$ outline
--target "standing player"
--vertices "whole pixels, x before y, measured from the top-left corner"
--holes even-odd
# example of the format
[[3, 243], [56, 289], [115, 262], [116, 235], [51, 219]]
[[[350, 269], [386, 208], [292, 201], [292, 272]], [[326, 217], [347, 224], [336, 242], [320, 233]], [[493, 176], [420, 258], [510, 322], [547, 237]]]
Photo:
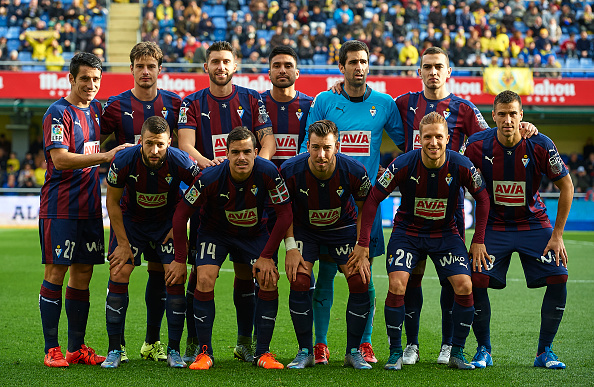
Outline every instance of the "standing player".
[[[111, 228], [109, 249], [110, 273], [106, 303], [106, 317], [109, 340], [109, 354], [101, 366], [105, 368], [117, 368], [121, 362], [122, 348], [121, 338], [128, 304], [128, 285], [133, 268], [141, 263], [141, 254], [152, 259], [161, 261], [166, 270], [174, 257], [171, 224], [174, 208], [180, 197], [179, 191], [180, 181], [190, 185], [199, 170], [184, 151], [171, 147], [170, 129], [164, 117], [154, 116], [148, 118], [143, 125], [141, 132], [141, 144], [135, 146], [117, 154], [111, 164], [107, 179], [108, 185], [106, 205], [110, 218]], [[182, 359], [180, 353], [180, 341], [183, 330], [186, 308], [184, 285], [185, 277], [166, 287], [166, 304], [169, 340], [167, 351], [168, 366], [176, 368], [185, 368], [186, 364]]]
[[353, 269], [347, 270], [348, 255], [356, 244], [360, 211], [362, 207], [371, 185], [367, 172], [361, 163], [344, 154], [337, 154], [338, 144], [338, 130], [332, 121], [323, 120], [310, 124], [308, 131], [307, 153], [303, 153], [283, 163], [280, 173], [286, 182], [292, 201], [294, 220], [286, 236], [285, 243], [287, 250], [285, 261], [286, 272], [291, 286], [289, 307], [299, 346], [299, 352], [287, 368], [303, 368], [315, 365], [312, 340], [313, 321], [312, 300], [309, 295], [312, 269], [320, 254], [320, 246], [326, 246], [331, 257], [345, 275], [349, 289], [346, 317], [347, 325], [347, 343], [344, 364], [359, 369], [371, 369], [358, 350], [369, 314], [368, 284], [370, 277], [369, 260], [365, 259], [355, 264]]
[[[287, 188], [274, 164], [267, 160], [257, 156], [256, 139], [252, 132], [244, 127], [237, 127], [230, 132], [227, 139], [227, 160], [218, 165], [205, 169], [202, 174], [185, 193], [184, 201], [178, 205], [173, 222], [175, 257], [166, 276], [166, 280], [172, 283], [185, 276], [186, 266], [187, 221], [196, 208], [200, 208], [200, 226], [198, 230], [198, 244], [200, 251], [196, 257], [196, 269], [197, 281], [194, 304], [194, 311], [196, 330], [202, 352], [189, 367], [193, 369], [210, 369], [213, 364], [212, 332], [215, 314], [214, 287], [221, 265], [229, 254], [236, 270], [251, 273], [258, 281], [260, 288], [255, 309], [255, 322], [258, 334], [253, 364], [268, 369], [272, 368], [279, 369], [283, 367], [268, 350], [273, 333], [278, 306], [278, 272], [272, 257], [292, 221], [292, 215]], [[271, 201], [277, 216], [276, 224], [270, 235], [266, 229], [264, 214], [264, 205], [267, 200]]]
[[[39, 305], [45, 342], [45, 365], [52, 367], [67, 367], [69, 363], [100, 364], [106, 357], [96, 355], [93, 349], [83, 344], [89, 311], [89, 287], [94, 265], [104, 263], [104, 242], [98, 165], [110, 161], [117, 152], [126, 146], [121, 145], [105, 153], [100, 153], [100, 125], [101, 105], [95, 98], [100, 86], [102, 71], [101, 61], [91, 53], [79, 53], [72, 58], [69, 71], [70, 92], [68, 96], [53, 103], [43, 117], [44, 147], [47, 168], [45, 182], [41, 190], [39, 221], [39, 229], [42, 257], [42, 262], [45, 266], [44, 280], [40, 290]], [[69, 274], [65, 306], [68, 319], [68, 348], [65, 359], [58, 344], [58, 328], [62, 304], [62, 286], [67, 270]]]
[[[339, 95], [329, 91], [320, 93], [313, 102], [308, 116], [307, 125], [323, 119], [327, 119], [337, 124], [340, 137], [340, 152], [353, 157], [365, 166], [372, 183], [375, 182], [379, 169], [380, 149], [384, 129], [396, 145], [405, 142], [402, 133], [402, 122], [395, 103], [390, 96], [371, 89], [366, 83], [366, 78], [369, 71], [369, 51], [367, 45], [359, 41], [349, 41], [342, 45], [339, 52], [339, 68], [345, 77], [345, 82]], [[327, 346], [327, 334], [333, 297], [333, 284], [337, 269], [336, 263], [321, 259], [314, 294], [314, 312], [316, 343], [315, 347], [316, 363], [327, 364], [329, 353]], [[371, 344], [372, 323], [375, 310], [375, 290], [372, 277], [368, 287], [370, 302], [370, 315], [360, 348], [365, 360], [373, 363], [377, 362]], [[372, 233], [370, 259], [384, 254], [384, 243], [380, 209], [377, 213]], [[305, 141], [301, 146], [301, 151], [305, 152]]]
[[[227, 150], [226, 141], [228, 133], [237, 126], [244, 126], [256, 134], [260, 145], [259, 155], [269, 160], [275, 153], [275, 141], [272, 131], [271, 123], [262, 98], [256, 91], [231, 84], [232, 78], [237, 69], [236, 54], [232, 46], [228, 42], [220, 41], [212, 44], [207, 51], [207, 61], [204, 65], [205, 72], [209, 74], [209, 87], [189, 95], [183, 100], [178, 125], [179, 147], [195, 159], [201, 169], [219, 164], [224, 158]], [[237, 346], [234, 350], [235, 356], [241, 360], [249, 362], [253, 361], [252, 346], [252, 334], [254, 303], [254, 284], [250, 271], [243, 271], [237, 267], [234, 288], [234, 300], [237, 314], [238, 330]], [[196, 246], [197, 215], [190, 221], [190, 257], [196, 254]], [[191, 274], [188, 283], [188, 293], [192, 293], [196, 275]], [[190, 351], [186, 350], [186, 359], [192, 357], [191, 349], [196, 347], [189, 345]], [[194, 342], [196, 338], [189, 338], [188, 343]], [[192, 331], [190, 322], [188, 332]]]
[[[129, 143], [140, 144], [141, 130], [146, 119], [155, 116], [160, 116], [165, 119], [172, 130], [176, 128], [182, 99], [175, 93], [157, 88], [157, 80], [162, 68], [163, 53], [157, 44], [153, 42], [140, 42], [134, 46], [130, 53], [130, 69], [134, 79], [134, 87], [118, 95], [109, 98], [103, 112], [103, 124], [101, 130], [103, 141], [114, 132], [117, 144]], [[164, 281], [164, 270], [161, 261], [157, 256], [144, 256], [148, 263], [148, 277], [145, 294], [145, 302], [147, 310], [147, 325], [145, 341], [140, 349], [141, 358], [164, 361], [168, 359], [165, 349], [160, 342], [160, 330], [165, 308], [166, 291]], [[122, 325], [122, 361], [127, 363], [128, 359], [125, 349], [124, 325]]]
[[[573, 185], [567, 169], [560, 157], [554, 143], [547, 137], [541, 134], [524, 140], [519, 131], [519, 124], [523, 116], [521, 99], [515, 92], [505, 91], [495, 97], [492, 115], [497, 127], [472, 136], [465, 147], [465, 153], [483, 174], [491, 200], [491, 206], [486, 234], [486, 246], [494, 262], [483, 271], [473, 273], [473, 288], [477, 311], [473, 327], [478, 344], [477, 352], [471, 363], [480, 368], [492, 365], [490, 334], [490, 304], [487, 291], [488, 287], [499, 289], [506, 287], [506, 275], [512, 253], [518, 251], [529, 289], [546, 286], [541, 312], [540, 336], [534, 366], [556, 369], [565, 368], [565, 364], [559, 361], [552, 350], [552, 343], [561, 321], [566, 302], [567, 255], [562, 236], [573, 198]], [[544, 174], [560, 189], [555, 227], [552, 228], [538, 190]]]
[[405, 317], [404, 296], [409, 276], [419, 261], [429, 256], [434, 262], [440, 281], [448, 280], [452, 285], [455, 293], [452, 314], [454, 325], [453, 344], [449, 361], [449, 367], [461, 369], [475, 369], [464, 357], [463, 348], [474, 317], [471, 274], [469, 255], [456, 226], [454, 214], [456, 210], [461, 187], [466, 187], [477, 201], [477, 222], [470, 253], [477, 262], [485, 263], [488, 256], [484, 243], [484, 233], [489, 207], [488, 196], [480, 174], [468, 159], [456, 152], [445, 149], [450, 137], [445, 119], [435, 111], [423, 118], [419, 124], [422, 148], [407, 153], [395, 159], [385, 171], [371, 191], [363, 209], [361, 233], [352, 255], [357, 259], [368, 255], [369, 235], [375, 212], [380, 202], [399, 186], [402, 197], [400, 206], [394, 220], [394, 227], [388, 244], [386, 265], [389, 278], [389, 289], [385, 304], [385, 318], [390, 347], [390, 357], [384, 368], [391, 370], [401, 370], [403, 352], [401, 343], [402, 325]]

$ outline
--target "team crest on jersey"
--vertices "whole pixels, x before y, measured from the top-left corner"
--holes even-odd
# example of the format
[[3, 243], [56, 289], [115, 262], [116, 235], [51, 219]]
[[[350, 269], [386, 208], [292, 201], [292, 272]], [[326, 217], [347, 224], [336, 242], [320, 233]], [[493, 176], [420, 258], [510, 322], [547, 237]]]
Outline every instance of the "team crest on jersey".
[[51, 127], [51, 141], [59, 141], [59, 142], [63, 141], [63, 137], [64, 127], [62, 124], [52, 124]]
[[296, 113], [296, 115], [299, 121], [301, 121], [301, 119], [303, 115], [303, 113], [301, 109], [299, 108]]
[[239, 106], [237, 110], [237, 112], [241, 119], [243, 116], [245, 111], [244, 110], [242, 107], [243, 106]]
[[258, 189], [256, 185], [253, 185], [253, 188], [252, 186], [251, 190], [252, 193], [255, 197], [258, 191]]
[[342, 197], [342, 196], [344, 192], [344, 188], [343, 190], [342, 186], [339, 186], [336, 192], [337, 192], [338, 196], [341, 197]]
[[167, 119], [168, 113], [167, 109], [164, 106], [161, 112], [162, 115], [164, 119]]
[[289, 195], [288, 190], [283, 180], [282, 182], [273, 189], [269, 191], [269, 195], [272, 201], [272, 204], [279, 204], [284, 202], [289, 199]]
[[187, 192], [185, 195], [185, 199], [191, 204], [194, 204], [200, 195], [200, 193], [196, 188], [192, 186]]
[[181, 107], [178, 121], [180, 124], [184, 124], [187, 123], [187, 112], [189, 108], [187, 107]]
[[548, 151], [550, 155], [549, 161], [550, 167], [551, 165], [551, 170], [553, 174], [560, 174], [563, 170], [563, 166], [564, 166], [563, 162], [556, 149], [552, 149]]
[[99, 126], [100, 124], [99, 117], [96, 113], [95, 116], [95, 121], [96, 121]]
[[312, 225], [317, 226], [327, 226], [332, 224], [339, 220], [341, 215], [341, 208], [333, 208], [335, 209], [321, 210], [309, 210], [309, 220]]
[[370, 108], [370, 113], [372, 117], [376, 117], [375, 116], [377, 112], [376, 108], [374, 107], [376, 106], [372, 106], [371, 110]]
[[449, 118], [447, 117], [449, 117], [451, 113], [448, 107], [443, 113], [444, 118], [447, 119]]
[[522, 159], [522, 164], [523, 162], [524, 167], [526, 167], [530, 160], [527, 155], [524, 155]]
[[169, 172], [165, 178], [165, 181], [169, 184], [171, 184], [172, 179], [173, 179], [171, 175], [170, 176]]
[[445, 180], [448, 185], [449, 187], [452, 181], [454, 179], [452, 178], [450, 173], [448, 173], [445, 179]]
[[225, 211], [228, 222], [236, 226], [243, 227], [251, 227], [256, 225], [258, 221], [258, 215], [257, 208], [252, 208], [239, 211]]
[[394, 177], [394, 174], [388, 169], [386, 169], [378, 181], [381, 186], [385, 189], [387, 189]]
[[61, 245], [58, 245], [55, 250], [57, 258], [59, 258], [61, 256], [62, 250], [60, 246]]

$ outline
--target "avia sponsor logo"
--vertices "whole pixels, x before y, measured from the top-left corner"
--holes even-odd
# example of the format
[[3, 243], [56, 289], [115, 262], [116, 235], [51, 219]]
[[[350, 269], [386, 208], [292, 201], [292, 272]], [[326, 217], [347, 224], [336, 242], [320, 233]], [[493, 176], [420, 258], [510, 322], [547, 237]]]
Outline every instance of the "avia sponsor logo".
[[[100, 153], [100, 142], [98, 141], [90, 141], [84, 143], [84, 154], [87, 155], [93, 154]], [[84, 168], [82, 168], [86, 170], [90, 168], [94, 168], [99, 166], [99, 164]]]
[[153, 208], [164, 207], [167, 203], [167, 193], [153, 194], [142, 193], [138, 192], [137, 195], [137, 202], [141, 207], [150, 209]]
[[[373, 90], [378, 91], [383, 93], [387, 93], [386, 81], [372, 81], [368, 78], [367, 82], [366, 82], [368, 86], [372, 88]], [[341, 82], [345, 81], [343, 77], [327, 77], [326, 80], [326, 88], [324, 89], [328, 90], [332, 88], [332, 87], [337, 81]]]
[[271, 82], [263, 76], [259, 75], [256, 79], [252, 79], [248, 76], [237, 76], [237, 75], [233, 77], [233, 84], [244, 87], [248, 88], [253, 89], [261, 93], [272, 88]]
[[340, 218], [341, 214], [341, 208], [334, 208], [336, 209], [320, 210], [309, 210], [309, 220], [311, 225], [318, 226], [327, 226], [335, 223]]
[[172, 91], [178, 94], [183, 97], [187, 93], [194, 92], [197, 88], [195, 83], [195, 79], [189, 78], [177, 78], [171, 77], [167, 74], [163, 74], [157, 81], [158, 88]]
[[212, 138], [213, 154], [215, 158], [217, 157], [226, 158], [227, 142], [226, 144], [228, 134], [220, 134], [218, 135], [213, 135], [211, 136]]
[[420, 133], [420, 130], [416, 129], [418, 130], [413, 130], [413, 150], [419, 149], [422, 148]]
[[457, 95], [466, 97], [470, 95], [474, 95], [478, 96], [483, 94], [482, 86], [483, 86], [482, 80], [479, 82], [456, 82], [456, 79], [450, 78], [447, 84], [448, 91], [452, 93]]
[[444, 219], [445, 217], [447, 206], [447, 199], [421, 198], [415, 198], [415, 204], [414, 215], [423, 218], [427, 219], [434, 220]]
[[524, 206], [525, 202], [526, 182], [522, 181], [493, 181], [493, 189], [494, 203], [499, 205], [508, 206]]
[[272, 158], [275, 159], [287, 159], [296, 156], [298, 151], [297, 147], [298, 139], [298, 135], [290, 134], [276, 134], [274, 135], [276, 142], [276, 152]]
[[258, 222], [258, 217], [257, 208], [252, 208], [239, 211], [225, 211], [228, 222], [236, 226], [243, 227], [250, 227], [255, 226]]
[[341, 137], [340, 142], [340, 147], [339, 151], [347, 155], [352, 156], [369, 156], [370, 154], [371, 131], [342, 131], [340, 134]]

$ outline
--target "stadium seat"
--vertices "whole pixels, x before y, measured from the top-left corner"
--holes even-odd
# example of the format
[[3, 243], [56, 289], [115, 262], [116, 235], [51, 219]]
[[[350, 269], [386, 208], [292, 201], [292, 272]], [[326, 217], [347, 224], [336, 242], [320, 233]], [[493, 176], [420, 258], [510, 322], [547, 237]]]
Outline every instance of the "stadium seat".
[[9, 39], [7, 42], [7, 51], [9, 52], [14, 50], [18, 50], [20, 46], [20, 41], [17, 39]]
[[203, 13], [207, 13], [210, 16], [212, 16], [213, 7], [209, 5], [205, 4], [202, 7], [202, 11]]
[[62, 55], [65, 61], [70, 61], [74, 55], [76, 53], [72, 52], [64, 52]]
[[589, 68], [594, 68], [594, 66], [591, 58], [580, 58], [579, 67], [582, 68], [591, 69]]
[[215, 29], [225, 29], [226, 31], [227, 23], [226, 18], [224, 17], [219, 17], [213, 17], [212, 20]]
[[224, 29], [215, 29], [214, 33], [214, 37], [215, 41], [218, 41], [225, 40], [226, 36], [226, 30]]
[[104, 31], [107, 27], [107, 20], [106, 16], [101, 15], [97, 15], [92, 18], [92, 26], [95, 27], [100, 27], [104, 29]]
[[579, 67], [579, 59], [575, 58], [567, 58], [565, 63], [565, 67], [568, 68], [575, 68]]
[[8, 28], [4, 26], [0, 26], [0, 36], [6, 36], [6, 34], [8, 30]]
[[[7, 16], [5, 15], [0, 15], [0, 27], [6, 27], [7, 23]], [[5, 33], [1, 35], [4, 36]]]
[[23, 51], [19, 53], [19, 60], [25, 62], [33, 61], [32, 60], [32, 53], [27, 51]]
[[327, 60], [327, 56], [324, 54], [315, 54], [313, 57], [314, 65], [326, 65]]
[[225, 17], [226, 15], [226, 11], [225, 6], [221, 5], [215, 5], [212, 9], [211, 13], [208, 14], [212, 17]]
[[14, 39], [18, 39], [20, 34], [20, 27], [16, 26], [12, 26], [14, 27], [9, 27], [5, 37], [9, 40]]

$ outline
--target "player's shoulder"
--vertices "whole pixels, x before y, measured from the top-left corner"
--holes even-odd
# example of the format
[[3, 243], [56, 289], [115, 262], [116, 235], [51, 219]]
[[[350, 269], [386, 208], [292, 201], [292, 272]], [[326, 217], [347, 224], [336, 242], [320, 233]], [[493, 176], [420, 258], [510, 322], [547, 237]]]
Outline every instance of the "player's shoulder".
[[338, 163], [336, 163], [343, 166], [343, 168], [347, 168], [350, 170], [355, 170], [364, 171], [366, 170], [364, 165], [358, 160], [352, 157], [342, 153], [337, 153], [336, 155]]
[[307, 163], [307, 159], [309, 158], [309, 152], [304, 152], [293, 157], [283, 162], [280, 167], [281, 171], [286, 175], [284, 176], [289, 176], [294, 174], [298, 172], [300, 168], [298, 168], [304, 164], [302, 163]]
[[488, 128], [488, 129], [473, 134], [468, 138], [466, 148], [473, 143], [481, 141], [483, 141], [494, 138], [496, 136], [497, 128]]
[[106, 107], [111, 105], [117, 101], [125, 100], [130, 99], [132, 95], [133, 95], [131, 90], [127, 90], [119, 94], [112, 96], [109, 97], [106, 103]]
[[224, 161], [217, 165], [208, 167], [202, 170], [202, 174], [200, 178], [204, 185], [208, 185], [215, 181], [225, 178], [229, 169], [229, 160], [225, 159]]
[[181, 100], [182, 98], [176, 93], [169, 90], [163, 89], [158, 89], [158, 93], [169, 98], [174, 99]]
[[194, 92], [186, 96], [183, 100], [185, 102], [190, 102], [202, 99], [203, 98], [208, 94], [208, 88], [206, 88]]
[[271, 90], [269, 89], [259, 94], [264, 98], [268, 98], [271, 97]]
[[120, 164], [122, 163], [126, 164], [131, 162], [137, 158], [141, 154], [141, 150], [142, 144], [138, 144], [131, 147], [124, 148], [116, 153], [114, 157], [114, 163], [118, 160]]
[[257, 156], [254, 163], [254, 168], [258, 171], [268, 174], [278, 175], [278, 169], [276, 165], [271, 161], [262, 157], [258, 156]]
[[64, 112], [70, 105], [64, 98], [62, 98], [52, 103], [48, 108], [46, 112], [46, 115], [51, 114], [52, 116], [53, 117], [58, 118], [59, 116], [63, 116]]
[[256, 90], [248, 88], [241, 86], [235, 85], [235, 89], [237, 94], [240, 95], [246, 95], [251, 96], [259, 100], [263, 99], [262, 98], [260, 94]]
[[406, 100], [407, 100], [412, 97], [418, 98], [418, 96], [423, 92], [421, 91], [415, 92], [409, 91], [394, 98], [394, 100], [396, 103], [403, 102]]
[[417, 160], [421, 158], [421, 153], [422, 149], [415, 149], [408, 152], [398, 155], [391, 163], [400, 168], [406, 166], [413, 165]]
[[551, 139], [547, 136], [541, 133], [532, 136], [526, 139], [525, 140], [529, 143], [535, 144], [547, 148], [551, 146], [554, 146], [554, 143], [552, 139]]
[[468, 167], [468, 166], [472, 165], [470, 159], [467, 157], [456, 151], [453, 151], [448, 149], [446, 152], [447, 156], [451, 162]]
[[382, 102], [383, 103], [390, 104], [394, 103], [394, 101], [393, 97], [386, 93], [381, 92], [373, 89], [372, 88], [368, 98], [367, 97], [367, 101], [374, 103]]
[[296, 92], [296, 96], [299, 100], [308, 101], [310, 102], [314, 100], [314, 97], [312, 97], [302, 92], [298, 91]]

